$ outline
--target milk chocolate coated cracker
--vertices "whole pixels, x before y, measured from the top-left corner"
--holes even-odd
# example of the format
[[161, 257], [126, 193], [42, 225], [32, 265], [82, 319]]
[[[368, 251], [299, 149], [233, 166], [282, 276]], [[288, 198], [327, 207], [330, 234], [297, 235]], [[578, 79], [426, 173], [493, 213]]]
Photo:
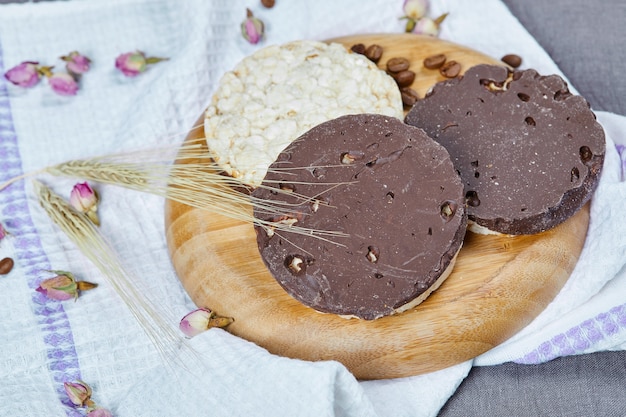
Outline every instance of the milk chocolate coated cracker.
[[500, 66], [479, 65], [468, 70], [462, 78], [444, 81], [434, 86], [424, 99], [417, 102], [405, 118], [406, 123], [423, 128], [431, 137], [446, 147], [464, 182], [471, 230], [481, 233], [495, 232], [514, 235], [538, 233], [549, 229], [568, 219], [589, 200], [598, 183], [605, 152], [605, 134], [585, 99], [570, 93], [565, 82], [557, 75], [541, 76], [534, 70], [511, 72]]
[[[263, 260], [280, 285], [294, 298], [319, 311], [371, 320], [405, 310], [419, 303], [449, 275], [462, 242], [466, 228], [463, 186], [446, 150], [427, 136], [422, 130], [405, 124], [400, 119], [379, 115], [363, 114], [340, 117], [314, 127], [286, 148], [270, 168], [261, 187], [252, 192], [255, 197], [274, 201], [281, 207], [288, 207], [289, 213], [279, 218], [255, 210], [255, 216], [264, 220], [288, 222], [311, 229], [342, 232], [348, 237], [331, 237], [330, 241], [307, 235], [275, 230], [261, 226], [256, 227], [258, 245]], [[305, 202], [299, 196], [312, 197]]]

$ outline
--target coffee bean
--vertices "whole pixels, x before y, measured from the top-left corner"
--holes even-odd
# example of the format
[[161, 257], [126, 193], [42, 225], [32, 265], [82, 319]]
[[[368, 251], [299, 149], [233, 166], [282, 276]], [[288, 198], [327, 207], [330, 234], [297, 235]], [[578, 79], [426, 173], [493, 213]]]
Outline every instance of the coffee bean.
[[430, 69], [439, 69], [446, 61], [446, 56], [443, 54], [437, 54], [428, 57], [424, 59], [423, 64], [425, 68]]
[[383, 50], [381, 46], [376, 44], [371, 44], [373, 45], [368, 46], [366, 50], [365, 51], [365, 56], [373, 62], [376, 63], [381, 59], [383, 52]]
[[402, 100], [404, 106], [409, 107], [411, 107], [418, 101], [419, 97], [417, 92], [411, 88], [407, 87], [405, 87], [400, 89], [401, 96]]
[[3, 258], [5, 259], [0, 260], [0, 275], [5, 275], [7, 274], [13, 269], [14, 263], [13, 259], [9, 257]]
[[408, 59], [401, 57], [395, 57], [386, 62], [387, 71], [391, 73], [397, 73], [409, 69], [410, 63]]
[[275, 0], [261, 0], [261, 3], [264, 7], [269, 8], [275, 7], [274, 6], [275, 4]]
[[391, 74], [394, 79], [399, 87], [406, 87], [410, 86], [413, 82], [416, 76], [415, 72], [409, 70], [405, 70], [397, 73]]
[[439, 70], [441, 74], [442, 75], [447, 78], [454, 78], [458, 76], [460, 74], [461, 70], [461, 66], [457, 61], [451, 60], [452, 61], [448, 61], [442, 66], [441, 66]]
[[354, 44], [351, 48], [352, 51], [354, 52], [362, 55], [366, 53], [365, 52], [366, 48], [364, 44], [360, 43], [356, 44]]
[[501, 61], [505, 63], [513, 68], [517, 68], [521, 65], [522, 61], [521, 57], [515, 54], [507, 54], [501, 58]]

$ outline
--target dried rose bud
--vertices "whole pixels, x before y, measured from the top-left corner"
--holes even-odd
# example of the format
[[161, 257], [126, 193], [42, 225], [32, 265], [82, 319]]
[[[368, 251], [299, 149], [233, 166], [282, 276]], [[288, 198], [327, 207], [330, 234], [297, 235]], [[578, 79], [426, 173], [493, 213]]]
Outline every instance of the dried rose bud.
[[66, 62], [66, 67], [69, 72], [77, 75], [82, 74], [86, 72], [90, 69], [91, 60], [87, 57], [83, 55], [76, 51], [73, 51], [66, 56], [62, 56], [59, 58]]
[[425, 16], [429, 8], [429, 0], [405, 0], [403, 6], [403, 10], [406, 18], [414, 20], [417, 20]]
[[72, 207], [78, 211], [78, 212], [86, 214], [94, 224], [98, 225], [100, 224], [97, 212], [97, 208], [99, 200], [96, 191], [91, 188], [87, 182], [75, 184], [71, 192], [69, 201]]
[[15, 85], [26, 88], [32, 87], [39, 82], [42, 74], [39, 70], [39, 63], [26, 61], [21, 63], [7, 71], [4, 75], [6, 79]]
[[79, 406], [83, 406], [87, 405], [90, 401], [92, 393], [92, 390], [89, 385], [79, 379], [75, 382], [64, 382], [64, 388], [67, 394], [69, 399], [74, 405]]
[[438, 36], [440, 30], [440, 26], [447, 16], [447, 12], [436, 19], [432, 19], [428, 17], [424, 17], [418, 20], [410, 32], [434, 37]]
[[139, 51], [134, 52], [124, 53], [116, 57], [115, 67], [128, 77], [134, 77], [146, 71], [148, 65], [154, 64], [170, 59], [168, 58], [150, 57], [146, 57], [145, 53]]
[[50, 271], [57, 274], [57, 276], [43, 280], [36, 290], [51, 299], [61, 301], [68, 300], [72, 298], [77, 299], [79, 295], [79, 291], [86, 291], [97, 287], [97, 284], [84, 281], [76, 281], [75, 277], [71, 273], [64, 271]]
[[95, 408], [88, 412], [88, 413], [86, 417], [113, 417], [112, 413], [108, 410], [103, 408]]
[[73, 298], [78, 298], [78, 286], [74, 278], [70, 275], [59, 275], [53, 278], [46, 279], [42, 281], [36, 290], [51, 299], [63, 301]]
[[77, 81], [71, 74], [67, 73], [55, 73], [48, 76], [48, 81], [53, 91], [58, 94], [64, 96], [71, 96], [76, 95], [79, 87]]
[[180, 330], [188, 337], [193, 337], [213, 327], [225, 327], [234, 321], [232, 318], [217, 316], [214, 312], [209, 309], [204, 308], [200, 308], [191, 312], [184, 316], [179, 325]]
[[264, 34], [264, 23], [259, 19], [253, 16], [253, 14], [250, 9], [247, 9], [247, 17], [241, 24], [241, 29], [243, 37], [251, 44], [256, 44], [263, 38]]

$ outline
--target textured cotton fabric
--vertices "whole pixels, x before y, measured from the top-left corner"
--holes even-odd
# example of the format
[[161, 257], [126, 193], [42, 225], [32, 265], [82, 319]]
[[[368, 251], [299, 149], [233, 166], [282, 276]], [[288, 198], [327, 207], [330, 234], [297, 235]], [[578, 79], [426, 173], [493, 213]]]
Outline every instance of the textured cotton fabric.
[[[598, 116], [608, 134], [606, 170], [592, 205], [592, 223], [581, 261], [565, 288], [543, 314], [510, 341], [472, 361], [426, 375], [393, 380], [359, 382], [337, 361], [313, 363], [278, 357], [223, 330], [212, 330], [188, 341], [202, 362], [192, 370], [166, 364], [100, 271], [51, 223], [34, 198], [30, 181], [19, 182], [0, 193], [0, 219], [13, 236], [0, 244], [0, 257], [11, 256], [17, 261], [11, 275], [0, 277], [0, 416], [79, 416], [85, 413], [69, 404], [62, 382], [81, 379], [92, 385], [95, 401], [119, 416], [283, 416], [434, 416], [473, 367], [510, 361], [532, 364], [567, 355], [611, 349], [623, 349], [626, 341], [626, 305], [620, 296], [626, 284], [624, 246], [619, 244], [626, 231], [617, 201], [624, 201], [626, 191], [614, 142], [624, 143], [625, 118], [601, 111]], [[252, 1], [78, 0], [63, 2], [0, 6], [0, 73], [28, 59], [62, 67], [58, 57], [76, 49], [94, 60], [91, 70], [83, 77], [77, 97], [58, 97], [44, 83], [24, 91], [0, 79], [0, 181], [70, 159], [179, 143], [204, 109], [222, 74], [259, 47], [296, 39], [324, 39], [360, 33], [403, 32], [402, 1], [370, 0], [280, 2], [269, 11]], [[99, 209], [102, 233], [125, 266], [137, 277], [136, 287], [161, 306], [162, 318], [175, 327], [182, 316], [195, 307], [183, 290], [167, 256], [162, 198], [105, 185], [96, 185], [102, 200]], [[524, 57], [524, 65], [548, 74], [561, 71], [499, 0], [433, 2], [432, 16], [450, 12], [440, 36], [496, 57], [513, 52]], [[46, 299], [34, 289], [54, 269], [71, 270], [78, 278], [100, 284], [97, 289], [83, 294], [76, 302], [59, 302]], [[150, 56], [169, 57], [137, 78], [125, 78], [113, 68], [116, 55], [139, 49]], [[241, 37], [238, 28], [248, 6], [267, 23], [267, 38], [261, 45], [248, 45]], [[40, 180], [65, 197], [78, 180], [42, 176]]]

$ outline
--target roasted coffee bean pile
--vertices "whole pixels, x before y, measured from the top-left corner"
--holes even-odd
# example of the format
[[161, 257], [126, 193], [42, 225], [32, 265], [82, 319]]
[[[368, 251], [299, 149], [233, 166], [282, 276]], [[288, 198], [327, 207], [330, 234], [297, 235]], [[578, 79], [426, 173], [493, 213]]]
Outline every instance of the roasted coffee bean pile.
[[[386, 71], [396, 82], [400, 90], [403, 103], [405, 107], [412, 107], [419, 99], [418, 93], [410, 87], [413, 83], [417, 74], [410, 69], [410, 62], [407, 58], [401, 57], [392, 57], [386, 63]], [[438, 70], [441, 75], [446, 78], [457, 78], [461, 73], [462, 67], [460, 63], [455, 60], [448, 60], [445, 54], [434, 54], [423, 59], [423, 67], [430, 70]], [[367, 46], [361, 43], [352, 46], [351, 50], [356, 53], [364, 55], [373, 62], [377, 64], [381, 60], [383, 53], [383, 49], [380, 45], [374, 44]], [[522, 62], [522, 58], [514, 54], [509, 54], [502, 57], [501, 61], [513, 68], [519, 67]]]
[[461, 64], [454, 60], [447, 60], [447, 57], [443, 54], [437, 54], [426, 57], [424, 60], [423, 64], [425, 68], [433, 70], [438, 69], [441, 75], [447, 78], [454, 78], [460, 75], [461, 69]]
[[[410, 69], [410, 61], [404, 57], [392, 57], [386, 63], [386, 71], [396, 82], [400, 90], [403, 105], [408, 108], [414, 105], [419, 98], [418, 92], [411, 88], [417, 74]], [[428, 69], [438, 69], [443, 76], [447, 78], [453, 78], [459, 76], [461, 69], [461, 65], [454, 60], [446, 61], [446, 56], [442, 54], [439, 54], [427, 57], [424, 61], [424, 67]], [[354, 52], [365, 56], [373, 62], [377, 64], [381, 60], [383, 53], [383, 49], [380, 45], [374, 44], [367, 46], [363, 43], [353, 44], [350, 49]]]
[[388, 72], [394, 79], [400, 88], [407, 87], [411, 85], [415, 79], [415, 72], [409, 70], [410, 62], [405, 58], [391, 58], [387, 63], [386, 67]]
[[417, 74], [410, 70], [410, 61], [403, 57], [395, 57], [387, 60], [386, 67], [387, 73], [393, 77], [400, 90], [404, 107], [411, 107], [419, 98], [417, 92], [410, 87], [413, 83]]
[[371, 61], [377, 64], [380, 60], [383, 53], [383, 49], [380, 45], [374, 44], [367, 46], [361, 43], [352, 46], [351, 49], [354, 52], [365, 56]]
[[[407, 58], [401, 57], [393, 57], [388, 60], [386, 64], [386, 71], [396, 82], [400, 90], [403, 103], [405, 107], [411, 107], [419, 98], [417, 92], [410, 87], [414, 81], [416, 76], [416, 72], [409, 70], [410, 62]], [[383, 49], [380, 45], [374, 44], [367, 46], [361, 43], [352, 45], [351, 50], [356, 53], [364, 55], [374, 63], [378, 63], [382, 57]]]

